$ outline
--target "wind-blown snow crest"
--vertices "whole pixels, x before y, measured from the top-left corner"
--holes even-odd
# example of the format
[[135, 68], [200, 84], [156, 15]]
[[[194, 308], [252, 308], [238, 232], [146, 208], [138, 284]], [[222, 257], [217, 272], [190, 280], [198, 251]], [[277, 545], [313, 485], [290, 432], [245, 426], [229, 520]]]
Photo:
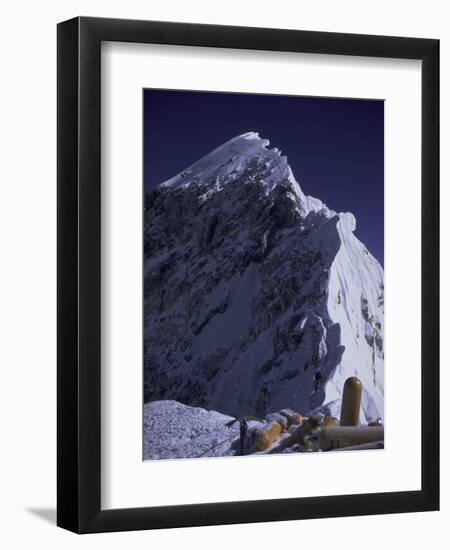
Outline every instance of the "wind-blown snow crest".
[[363, 420], [383, 419], [383, 338], [384, 292], [382, 267], [354, 235], [356, 222], [352, 213], [335, 213], [318, 199], [305, 195], [293, 174], [286, 158], [255, 132], [249, 132], [228, 141], [179, 174], [146, 194], [145, 225], [145, 400], [176, 400], [191, 406], [213, 409], [228, 415], [262, 415], [287, 407], [302, 412], [329, 404], [337, 416], [345, 378], [356, 375], [364, 382]]

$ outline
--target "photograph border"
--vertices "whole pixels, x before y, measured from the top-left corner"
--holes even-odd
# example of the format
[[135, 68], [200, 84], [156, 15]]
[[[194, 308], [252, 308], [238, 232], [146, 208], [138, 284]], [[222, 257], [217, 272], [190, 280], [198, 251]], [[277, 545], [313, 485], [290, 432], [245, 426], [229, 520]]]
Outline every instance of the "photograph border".
[[[58, 276], [57, 469], [57, 525], [75, 532], [82, 533], [302, 519], [439, 510], [439, 40], [426, 39], [164, 22], [76, 17], [58, 25], [57, 135], [58, 155]], [[330, 496], [213, 503], [102, 510], [101, 503], [101, 172], [101, 45], [102, 41], [109, 41], [310, 53], [421, 60], [422, 64], [422, 179], [421, 355], [421, 490]]]

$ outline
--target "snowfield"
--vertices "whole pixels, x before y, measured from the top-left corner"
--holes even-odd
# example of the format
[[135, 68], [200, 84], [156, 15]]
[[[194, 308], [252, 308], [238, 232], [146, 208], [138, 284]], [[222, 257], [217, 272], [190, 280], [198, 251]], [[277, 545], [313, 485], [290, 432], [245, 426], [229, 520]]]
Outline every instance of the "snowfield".
[[209, 411], [199, 408], [190, 407], [174, 401], [155, 401], [144, 405], [144, 460], [155, 459], [186, 458], [235, 455], [232, 445], [239, 439], [239, 425], [235, 424], [229, 428], [225, 426], [232, 418], [214, 411]]

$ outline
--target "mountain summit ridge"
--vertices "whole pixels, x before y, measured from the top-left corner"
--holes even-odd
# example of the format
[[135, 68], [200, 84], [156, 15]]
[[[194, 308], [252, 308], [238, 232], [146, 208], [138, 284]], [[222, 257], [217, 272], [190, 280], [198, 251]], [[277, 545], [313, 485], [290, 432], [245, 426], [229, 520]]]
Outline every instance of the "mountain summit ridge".
[[[230, 181], [234, 180], [236, 176], [248, 167], [249, 159], [258, 159], [265, 164], [266, 170], [264, 181], [269, 193], [279, 181], [286, 179], [290, 181], [298, 198], [300, 210], [304, 213], [313, 208], [314, 201], [306, 205], [306, 198], [299, 184], [296, 180], [288, 163], [287, 157], [282, 155], [280, 150], [276, 148], [269, 149], [270, 141], [260, 137], [258, 132], [251, 131], [234, 137], [212, 151], [173, 177], [159, 185], [166, 187], [187, 187], [198, 182], [200, 173], [203, 178], [209, 178], [216, 183], [214, 190], [219, 190]], [[321, 208], [322, 204], [317, 204], [316, 208]]]
[[186, 169], [147, 193], [144, 230], [145, 254], [145, 400], [172, 399], [233, 415], [262, 414], [287, 407], [305, 411], [326, 405], [334, 415], [339, 409], [343, 384], [348, 376], [359, 376], [364, 384], [363, 413], [366, 420], [383, 418], [384, 380], [383, 320], [384, 316], [383, 269], [354, 234], [356, 219], [351, 213], [336, 213], [319, 200], [304, 194], [294, 176], [286, 158], [276, 149], [268, 149], [269, 141], [252, 131], [231, 139]]

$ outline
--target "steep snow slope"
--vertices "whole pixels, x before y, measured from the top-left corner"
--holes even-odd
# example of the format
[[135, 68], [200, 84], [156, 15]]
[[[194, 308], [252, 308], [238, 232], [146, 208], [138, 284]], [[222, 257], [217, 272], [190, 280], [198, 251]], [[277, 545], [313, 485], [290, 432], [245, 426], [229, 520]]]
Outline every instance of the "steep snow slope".
[[326, 403], [337, 415], [344, 381], [348, 376], [358, 375], [364, 383], [363, 414], [368, 421], [383, 416], [383, 270], [354, 235], [355, 219], [351, 214], [336, 214], [317, 199], [304, 195], [287, 162], [277, 149], [268, 149], [269, 142], [250, 132], [229, 141], [178, 175], [147, 193], [145, 219], [145, 401], [169, 399], [234, 415], [252, 414], [261, 415], [287, 407], [306, 412]]
[[328, 294], [328, 309], [331, 317], [341, 328], [341, 337], [346, 349], [339, 366], [327, 385], [325, 402], [332, 401], [342, 395], [343, 384], [348, 376], [358, 376], [363, 384], [363, 410], [368, 421], [383, 417], [384, 407], [384, 361], [383, 338], [384, 302], [384, 276], [382, 268], [374, 257], [369, 253], [364, 245], [354, 236], [355, 220], [352, 214], [341, 214], [338, 229], [342, 244], [332, 266]]

